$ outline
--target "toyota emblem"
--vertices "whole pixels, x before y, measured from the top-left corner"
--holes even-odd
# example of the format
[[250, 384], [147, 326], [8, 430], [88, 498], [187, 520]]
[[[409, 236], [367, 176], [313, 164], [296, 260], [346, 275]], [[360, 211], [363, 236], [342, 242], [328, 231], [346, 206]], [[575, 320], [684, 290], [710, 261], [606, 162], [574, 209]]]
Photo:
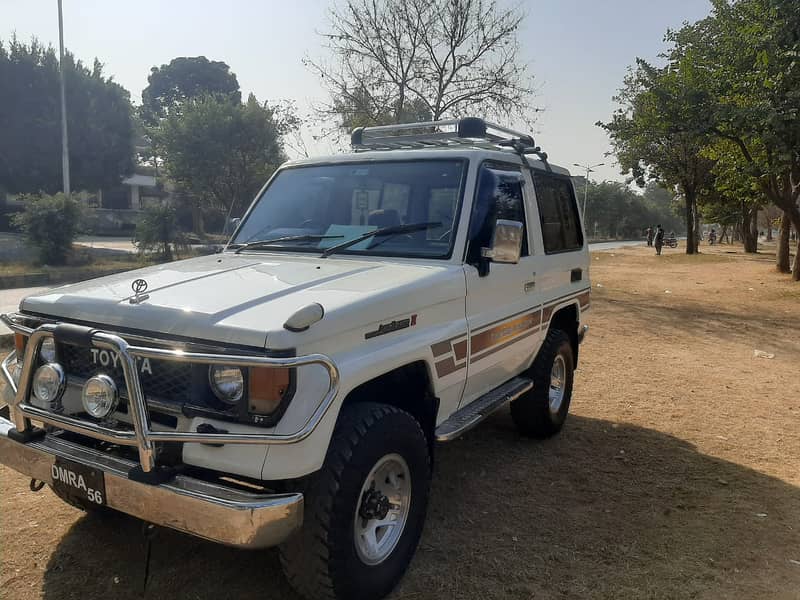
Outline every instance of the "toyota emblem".
[[139, 278], [140, 279], [135, 279], [132, 283], [131, 287], [134, 293], [138, 295], [146, 291], [148, 287], [148, 284], [145, 279]]

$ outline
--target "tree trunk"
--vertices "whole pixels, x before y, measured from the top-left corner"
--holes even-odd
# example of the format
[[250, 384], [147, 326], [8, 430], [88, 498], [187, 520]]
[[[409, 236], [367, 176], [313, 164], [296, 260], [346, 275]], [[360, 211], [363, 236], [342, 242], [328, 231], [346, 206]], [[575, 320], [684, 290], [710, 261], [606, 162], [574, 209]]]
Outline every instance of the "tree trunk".
[[192, 207], [192, 220], [194, 233], [195, 233], [201, 236], [205, 235], [203, 212], [202, 207], [198, 204], [194, 204]]
[[772, 228], [773, 222], [770, 217], [770, 207], [765, 208], [767, 226], [766, 241], [774, 241]]
[[697, 205], [696, 196], [693, 201], [693, 205], [692, 207], [694, 218], [694, 228], [695, 252], [698, 253], [700, 252], [699, 246], [700, 244], [700, 218], [699, 211]]
[[757, 253], [757, 223], [755, 217], [757, 217], [757, 207], [749, 207], [743, 200], [742, 205], [742, 238], [745, 252], [750, 253]]
[[686, 254], [695, 254], [697, 251], [696, 243], [695, 214], [694, 208], [696, 207], [695, 199], [695, 195], [693, 191], [684, 190], [685, 206], [685, 216], [687, 232], [686, 249]]
[[[790, 210], [785, 210], [782, 220], [781, 233], [781, 241], [777, 255], [777, 266], [779, 271], [784, 272], [788, 272], [789, 258], [789, 239], [792, 225], [798, 233], [797, 247], [791, 271], [793, 281], [800, 281], [800, 209], [796, 206], [791, 206]], [[784, 244], [784, 239], [785, 237], [786, 243]]]

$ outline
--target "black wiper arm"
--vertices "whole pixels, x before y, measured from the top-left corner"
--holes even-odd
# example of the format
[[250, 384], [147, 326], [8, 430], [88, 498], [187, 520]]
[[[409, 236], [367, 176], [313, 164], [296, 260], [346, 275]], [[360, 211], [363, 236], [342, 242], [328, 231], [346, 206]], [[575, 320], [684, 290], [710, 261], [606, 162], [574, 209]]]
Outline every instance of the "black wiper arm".
[[266, 246], [277, 243], [291, 241], [317, 241], [327, 239], [332, 239], [345, 237], [342, 235], [298, 235], [294, 236], [286, 236], [272, 239], [260, 240], [244, 243], [236, 249], [234, 253], [237, 254], [243, 250], [256, 246]]
[[441, 226], [442, 222], [422, 222], [416, 223], [392, 226], [381, 228], [364, 233], [354, 238], [328, 248], [323, 251], [322, 259], [338, 251], [349, 247], [369, 238], [425, 230], [436, 227]]

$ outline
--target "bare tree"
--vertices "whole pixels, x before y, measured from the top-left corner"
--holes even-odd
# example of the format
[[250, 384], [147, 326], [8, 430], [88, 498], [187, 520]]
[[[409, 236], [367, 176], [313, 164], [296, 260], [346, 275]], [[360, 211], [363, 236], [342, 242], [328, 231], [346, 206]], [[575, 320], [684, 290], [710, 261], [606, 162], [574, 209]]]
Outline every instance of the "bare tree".
[[319, 75], [331, 96], [330, 102], [320, 110], [336, 118], [340, 127], [447, 118], [474, 112], [504, 121], [515, 120], [531, 123], [537, 110], [532, 104], [533, 88], [527, 65], [520, 59], [517, 32], [525, 14], [519, 7], [501, 8], [495, 0], [346, 0], [329, 11], [330, 30], [323, 34], [333, 59], [328, 63], [306, 59], [306, 65]]

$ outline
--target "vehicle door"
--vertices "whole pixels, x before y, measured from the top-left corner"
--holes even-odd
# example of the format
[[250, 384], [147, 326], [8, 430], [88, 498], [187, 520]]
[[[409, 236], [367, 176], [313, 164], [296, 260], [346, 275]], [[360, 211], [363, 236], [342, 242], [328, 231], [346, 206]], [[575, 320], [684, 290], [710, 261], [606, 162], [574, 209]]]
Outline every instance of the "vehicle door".
[[530, 170], [533, 179], [542, 245], [541, 268], [537, 283], [543, 304], [542, 327], [546, 330], [553, 313], [566, 303], [575, 303], [576, 297], [581, 308], [588, 306], [590, 286], [589, 281], [589, 256], [572, 181], [568, 176], [536, 168]]
[[[522, 172], [520, 166], [504, 163], [484, 162], [479, 168], [469, 229], [467, 255], [464, 267], [467, 287], [466, 308], [469, 334], [468, 355], [468, 377], [462, 405], [468, 403], [524, 370], [530, 363], [541, 342], [540, 322], [541, 314], [541, 298], [536, 278], [540, 259], [530, 234], [536, 213], [529, 174]], [[522, 247], [519, 262], [515, 264], [495, 262], [481, 257], [481, 249], [491, 246], [494, 228], [499, 218], [523, 223]]]

